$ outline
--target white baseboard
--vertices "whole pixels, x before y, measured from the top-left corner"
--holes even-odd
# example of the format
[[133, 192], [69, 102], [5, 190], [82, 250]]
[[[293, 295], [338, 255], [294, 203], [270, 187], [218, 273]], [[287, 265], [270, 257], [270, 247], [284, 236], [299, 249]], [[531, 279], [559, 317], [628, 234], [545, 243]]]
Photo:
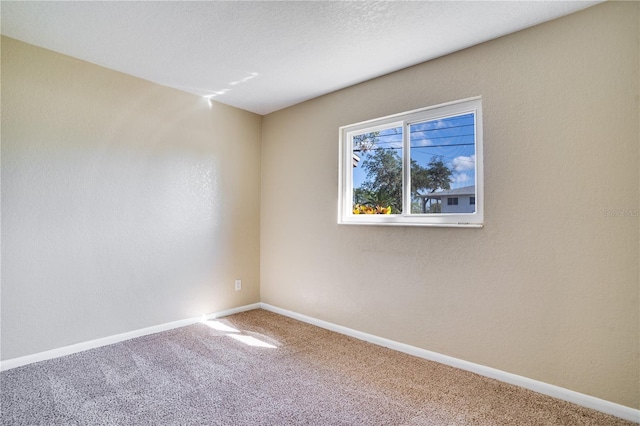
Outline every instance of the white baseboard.
[[264, 303], [259, 303], [262, 309], [279, 314], [329, 330], [401, 352], [471, 372], [524, 388], [562, 400], [618, 417], [633, 422], [640, 423], [640, 410], [635, 409], [588, 395], [500, 370], [419, 348], [355, 330], [277, 307]]
[[215, 319], [231, 315], [238, 313], [258, 309], [262, 308], [260, 303], [253, 303], [255, 304], [246, 305], [214, 313], [210, 314], [204, 316], [204, 319]]
[[186, 326], [197, 323], [203, 320], [218, 318], [241, 312], [260, 308], [260, 303], [247, 305], [201, 316], [196, 318], [190, 318], [123, 333], [67, 346], [47, 351], [21, 357], [0, 361], [0, 371], [8, 370], [33, 363], [56, 358], [104, 346], [139, 337], [164, 331]]
[[263, 303], [256, 303], [201, 316], [163, 324], [67, 346], [27, 356], [0, 361], [0, 372], [29, 364], [59, 357], [139, 337], [193, 324], [208, 319], [213, 319], [259, 308], [279, 314], [332, 331], [415, 356], [465, 370], [576, 404], [588, 408], [616, 416], [629, 421], [640, 423], [640, 410], [635, 409], [567, 389], [496, 369], [412, 346], [352, 329]]

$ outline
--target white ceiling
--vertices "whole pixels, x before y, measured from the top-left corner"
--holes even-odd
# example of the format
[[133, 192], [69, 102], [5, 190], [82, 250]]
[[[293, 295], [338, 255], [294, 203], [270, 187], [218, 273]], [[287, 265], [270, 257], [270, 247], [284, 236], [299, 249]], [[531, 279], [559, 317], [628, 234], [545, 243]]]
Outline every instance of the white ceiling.
[[445, 1], [392, 2], [261, 1], [199, 2], [174, 1], [154, 2], [21, 2], [1, 1], [1, 31], [4, 35], [160, 84], [204, 96], [209, 95], [216, 101], [257, 113], [264, 114], [382, 75], [547, 21], [593, 5], [601, 1], [517, 1], [477, 2]]

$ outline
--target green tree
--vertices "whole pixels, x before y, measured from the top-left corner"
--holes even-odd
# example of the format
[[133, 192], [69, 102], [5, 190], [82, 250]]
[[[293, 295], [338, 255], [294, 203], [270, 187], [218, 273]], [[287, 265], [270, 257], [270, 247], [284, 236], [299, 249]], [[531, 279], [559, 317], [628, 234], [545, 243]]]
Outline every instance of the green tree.
[[359, 135], [353, 136], [353, 152], [360, 152], [364, 153], [374, 149], [375, 145], [378, 141], [378, 138], [381, 132], [377, 131], [375, 132], [367, 133]]
[[[361, 166], [366, 173], [366, 178], [359, 188], [354, 188], [354, 204], [360, 204], [374, 206], [391, 206], [393, 215], [402, 212], [403, 203], [402, 198], [403, 191], [402, 160], [396, 149], [373, 148], [378, 136], [377, 132], [357, 136], [358, 142], [354, 137], [354, 151], [356, 150], [355, 145], [359, 146], [361, 151], [369, 151]], [[424, 195], [440, 190], [450, 189], [452, 172], [446, 165], [441, 157], [433, 157], [426, 168], [411, 159], [411, 192], [412, 204], [411, 208], [413, 213], [432, 213], [439, 212], [440, 205], [432, 205]]]
[[428, 186], [429, 192], [434, 192], [439, 189], [442, 190], [449, 190], [452, 179], [452, 172], [444, 163], [441, 157], [433, 157], [427, 167], [427, 174], [431, 184]]
[[[412, 161], [412, 199], [415, 203], [412, 203], [412, 208], [416, 208], [416, 213], [440, 213], [440, 207], [439, 203], [434, 204], [427, 198], [423, 196], [438, 190], [449, 190], [452, 179], [452, 171], [447, 167], [442, 158], [433, 156], [426, 168], [416, 164], [415, 169]], [[418, 210], [414, 204], [421, 199], [421, 208]]]
[[413, 159], [411, 161], [411, 187], [412, 198], [419, 196], [421, 191], [424, 191], [431, 187], [432, 183], [431, 179], [429, 175], [429, 170], [421, 166]]
[[367, 177], [360, 187], [364, 190], [360, 193], [364, 198], [364, 204], [386, 206], [391, 206], [392, 213], [396, 214], [402, 211], [402, 161], [400, 157], [394, 149], [375, 149], [362, 163], [362, 167], [367, 172]]
[[365, 204], [384, 206], [391, 206], [391, 213], [398, 213], [402, 211], [402, 160], [398, 154], [394, 149], [375, 149], [362, 163], [362, 168], [367, 172], [367, 179], [363, 182], [361, 187], [364, 191], [361, 193], [364, 197]]

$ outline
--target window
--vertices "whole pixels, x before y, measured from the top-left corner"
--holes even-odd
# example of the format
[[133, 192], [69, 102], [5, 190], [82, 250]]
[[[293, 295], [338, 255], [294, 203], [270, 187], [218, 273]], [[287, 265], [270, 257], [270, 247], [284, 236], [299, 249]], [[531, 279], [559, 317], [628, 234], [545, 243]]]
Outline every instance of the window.
[[[483, 222], [482, 116], [481, 98], [472, 98], [394, 115], [346, 126], [340, 128], [339, 205], [338, 223], [345, 224], [443, 226], [458, 226], [481, 227]], [[469, 203], [464, 202], [468, 197]]]

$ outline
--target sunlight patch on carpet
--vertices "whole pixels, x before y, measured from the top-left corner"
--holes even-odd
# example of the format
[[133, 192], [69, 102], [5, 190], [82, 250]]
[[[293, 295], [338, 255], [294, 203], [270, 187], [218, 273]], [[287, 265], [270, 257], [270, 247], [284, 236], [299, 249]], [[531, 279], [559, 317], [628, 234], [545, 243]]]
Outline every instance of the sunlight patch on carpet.
[[239, 333], [240, 331], [219, 321], [213, 320], [207, 320], [202, 322], [204, 323], [204, 324], [218, 331], [227, 332]]
[[260, 340], [251, 336], [241, 335], [229, 334], [227, 336], [246, 344], [247, 345], [257, 347], [272, 348], [276, 349], [276, 346], [270, 344]]

